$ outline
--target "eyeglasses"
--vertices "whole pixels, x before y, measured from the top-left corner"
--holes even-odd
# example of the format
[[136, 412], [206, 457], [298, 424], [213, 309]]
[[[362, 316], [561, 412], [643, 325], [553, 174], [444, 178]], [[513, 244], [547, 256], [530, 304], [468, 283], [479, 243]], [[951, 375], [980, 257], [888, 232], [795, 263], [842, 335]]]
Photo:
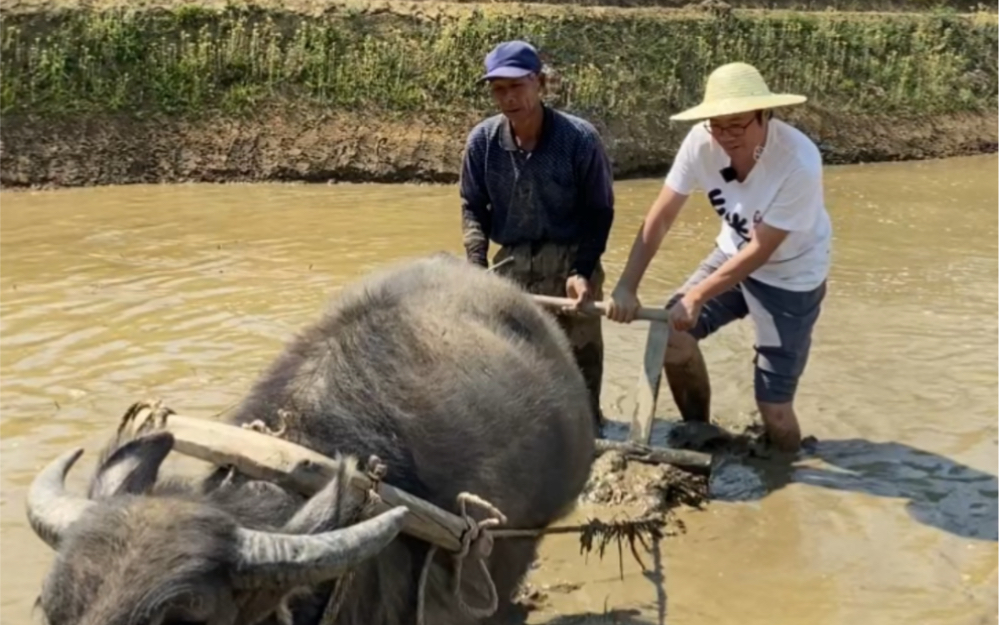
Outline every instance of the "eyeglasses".
[[748, 126], [758, 120], [756, 115], [744, 124], [736, 124], [725, 126], [716, 126], [710, 120], [704, 123], [706, 128], [712, 135], [717, 137], [726, 134], [733, 137], [739, 137], [744, 135]]

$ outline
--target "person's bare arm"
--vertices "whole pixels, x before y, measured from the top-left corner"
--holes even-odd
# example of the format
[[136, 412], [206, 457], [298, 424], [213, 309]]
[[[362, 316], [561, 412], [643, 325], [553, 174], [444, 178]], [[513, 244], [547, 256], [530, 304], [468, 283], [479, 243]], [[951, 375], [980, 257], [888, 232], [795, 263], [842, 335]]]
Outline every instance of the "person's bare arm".
[[662, 188], [650, 207], [632, 245], [626, 265], [611, 295], [606, 315], [610, 320], [621, 323], [631, 323], [640, 305], [637, 295], [638, 287], [652, 259], [656, 254], [690, 194], [699, 183], [695, 168], [698, 146], [701, 140], [696, 134], [698, 130], [692, 130], [685, 138], [678, 150]]
[[774, 252], [789, 234], [787, 230], [782, 230], [762, 222], [757, 225], [749, 242], [737, 253], [730, 258], [708, 277], [691, 289], [688, 295], [692, 301], [701, 304], [732, 288], [766, 263]]
[[774, 200], [764, 214], [761, 222], [755, 226], [751, 239], [716, 271], [694, 288], [687, 296], [690, 301], [700, 305], [741, 282], [767, 262], [792, 231], [803, 231], [809, 228], [820, 213], [823, 203], [822, 171], [820, 164], [808, 167], [804, 166], [790, 173], [779, 190]]

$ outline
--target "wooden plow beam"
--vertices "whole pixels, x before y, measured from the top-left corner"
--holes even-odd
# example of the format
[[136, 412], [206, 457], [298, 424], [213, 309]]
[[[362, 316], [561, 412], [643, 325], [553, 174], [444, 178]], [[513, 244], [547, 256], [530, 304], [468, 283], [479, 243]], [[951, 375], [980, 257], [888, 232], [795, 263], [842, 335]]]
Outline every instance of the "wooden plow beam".
[[[636, 407], [632, 415], [628, 440], [637, 445], [648, 445], [650, 441], [669, 337], [670, 327], [668, 322], [669, 314], [665, 308], [656, 308], [640, 307], [634, 318], [650, 322], [642, 367], [638, 375]], [[535, 302], [545, 307], [562, 309], [571, 308], [574, 304], [574, 300], [563, 298], [539, 295], [531, 295]], [[580, 307], [579, 312], [584, 314], [605, 316], [607, 312], [607, 303], [588, 301]]]
[[[126, 426], [133, 434], [154, 431], [169, 431], [174, 437], [174, 451], [219, 466], [230, 466], [252, 479], [269, 481], [288, 489], [310, 496], [321, 490], [336, 473], [339, 462], [305, 447], [268, 434], [218, 421], [184, 416], [170, 412], [154, 414], [149, 404], [143, 403]], [[352, 472], [351, 485], [364, 493], [373, 491], [378, 495], [369, 513], [376, 514], [400, 505], [409, 508], [403, 532], [453, 552], [461, 551], [462, 539], [469, 528], [469, 521], [382, 481], [376, 482], [362, 472]], [[597, 455], [609, 451], [618, 451], [637, 461], [656, 463], [671, 463], [697, 473], [710, 472], [711, 455], [695, 452], [655, 448], [597, 440]], [[505, 533], [509, 537], [537, 535], [539, 530], [511, 529], [492, 533]]]

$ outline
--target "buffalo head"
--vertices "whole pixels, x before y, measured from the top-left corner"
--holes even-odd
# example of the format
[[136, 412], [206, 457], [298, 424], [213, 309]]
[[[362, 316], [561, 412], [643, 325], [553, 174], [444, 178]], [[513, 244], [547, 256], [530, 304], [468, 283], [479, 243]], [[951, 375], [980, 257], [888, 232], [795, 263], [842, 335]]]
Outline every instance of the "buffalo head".
[[[397, 508], [355, 525], [323, 532], [331, 523], [318, 522], [344, 489], [344, 474], [340, 474], [288, 519], [276, 520], [274, 514], [239, 515], [210, 494], [177, 482], [156, 484], [158, 468], [174, 445], [169, 432], [160, 432], [130, 441], [116, 449], [100, 466], [86, 498], [68, 493], [63, 481], [83, 450], [77, 449], [60, 455], [37, 475], [29, 490], [27, 505], [31, 528], [58, 554], [42, 588], [39, 604], [49, 625], [250, 625], [267, 618], [290, 592], [337, 578], [349, 568], [377, 554], [393, 540], [402, 528], [406, 508]], [[268, 506], [263, 497], [242, 496], [239, 505], [243, 510]]]

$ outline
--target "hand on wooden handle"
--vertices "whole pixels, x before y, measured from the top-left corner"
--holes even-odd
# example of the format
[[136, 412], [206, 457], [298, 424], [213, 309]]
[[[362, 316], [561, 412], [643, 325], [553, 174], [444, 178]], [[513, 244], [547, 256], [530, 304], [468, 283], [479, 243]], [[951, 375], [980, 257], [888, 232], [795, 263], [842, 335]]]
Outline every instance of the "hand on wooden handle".
[[[533, 300], [543, 306], [568, 310], [574, 309], [577, 303], [572, 299], [541, 295], [532, 295]], [[664, 309], [644, 307], [640, 307], [635, 315], [635, 319], [666, 322], [669, 318], [668, 310]], [[606, 315], [607, 309], [607, 303], [587, 300], [577, 309], [584, 314]]]

